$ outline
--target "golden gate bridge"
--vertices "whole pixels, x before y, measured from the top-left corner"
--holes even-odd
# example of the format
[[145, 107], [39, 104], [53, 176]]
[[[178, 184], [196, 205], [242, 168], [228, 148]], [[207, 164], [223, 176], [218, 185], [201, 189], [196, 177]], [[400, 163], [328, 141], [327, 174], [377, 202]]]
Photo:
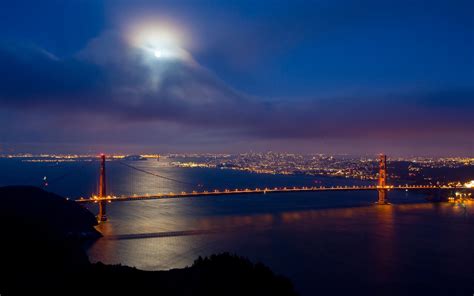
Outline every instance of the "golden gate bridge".
[[[140, 200], [148, 200], [174, 198], [179, 198], [205, 196], [240, 195], [251, 194], [261, 194], [299, 192], [319, 192], [342, 191], [378, 191], [378, 199], [376, 204], [381, 205], [388, 205], [388, 192], [392, 190], [430, 190], [434, 189], [443, 190], [448, 190], [465, 188], [461, 186], [431, 185], [387, 185], [387, 158], [384, 154], [379, 155], [379, 168], [378, 181], [377, 185], [339, 186], [312, 186], [290, 187], [268, 187], [251, 189], [247, 188], [243, 189], [205, 190], [200, 191], [160, 193], [154, 194], [137, 195], [123, 196], [107, 195], [106, 180], [106, 156], [101, 153], [100, 160], [100, 168], [99, 187], [98, 194], [90, 197], [77, 199], [76, 202], [81, 204], [98, 203], [99, 209], [97, 217], [98, 221], [102, 222], [107, 220], [107, 203]], [[164, 176], [138, 168], [125, 163], [120, 163], [128, 167], [156, 177], [176, 182], [189, 184], [191, 183]]]

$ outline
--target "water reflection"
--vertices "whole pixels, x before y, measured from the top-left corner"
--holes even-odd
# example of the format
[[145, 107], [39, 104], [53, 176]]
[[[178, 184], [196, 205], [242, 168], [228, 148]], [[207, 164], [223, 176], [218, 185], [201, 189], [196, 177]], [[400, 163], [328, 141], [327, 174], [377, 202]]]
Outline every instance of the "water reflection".
[[[199, 256], [226, 251], [234, 252], [257, 261], [264, 262], [276, 271], [291, 277], [304, 294], [311, 295], [326, 289], [338, 287], [337, 279], [344, 279], [350, 285], [363, 289], [375, 286], [391, 285], [396, 286], [398, 282], [423, 286], [436, 281], [457, 280], [472, 280], [474, 260], [469, 254], [474, 244], [474, 221], [471, 215], [464, 215], [462, 208], [449, 204], [410, 204], [386, 206], [365, 206], [329, 209], [318, 207], [317, 199], [313, 199], [312, 209], [299, 210], [298, 205], [287, 211], [281, 211], [282, 205], [295, 203], [295, 197], [290, 194], [270, 201], [264, 197], [254, 199], [248, 198], [230, 200], [212, 199], [146, 201], [111, 207], [111, 222], [99, 226], [106, 236], [89, 249], [90, 259], [113, 263], [120, 263], [151, 270], [176, 268], [189, 265]], [[314, 287], [315, 278], [323, 285]], [[472, 214], [472, 205], [468, 204], [467, 211]], [[265, 204], [265, 212], [258, 208]]]
[[[452, 289], [474, 282], [474, 256], [470, 255], [474, 246], [474, 219], [472, 202], [464, 205], [423, 203], [415, 204], [399, 204], [409, 202], [424, 202], [424, 195], [410, 192], [389, 192], [393, 206], [372, 206], [377, 197], [376, 192], [327, 192], [323, 193], [309, 193], [197, 198], [113, 203], [108, 206], [110, 221], [97, 227], [105, 235], [88, 249], [91, 260], [115, 264], [120, 263], [148, 270], [179, 268], [190, 264], [198, 257], [226, 251], [246, 256], [255, 261], [262, 261], [278, 273], [291, 277], [303, 295], [332, 294], [337, 290], [347, 290], [345, 294], [362, 293], [375, 287], [385, 287], [377, 294], [404, 294], [397, 290], [386, 290], [385, 286], [399, 287], [398, 283], [420, 287], [420, 294], [430, 294], [432, 287], [450, 296], [452, 291], [444, 291], [439, 285], [444, 282]], [[144, 161], [133, 164], [163, 175], [205, 185], [204, 189], [274, 186], [310, 186], [314, 177], [257, 175], [234, 171], [201, 169], [182, 169], [170, 168], [157, 162]], [[121, 194], [190, 191], [193, 186], [157, 180], [151, 176], [131, 174], [129, 170], [111, 162], [108, 166], [108, 186], [112, 193]], [[97, 181], [97, 168], [92, 165], [83, 169], [74, 179], [61, 185], [52, 184], [49, 190], [68, 196], [88, 195], [95, 190]], [[24, 184], [24, 180], [41, 181], [45, 174], [54, 174], [55, 167], [40, 167], [35, 164], [15, 164], [5, 160], [0, 168], [14, 176], [22, 176], [21, 180], [8, 180], [8, 184]], [[322, 179], [324, 185], [340, 185], [341, 179]], [[59, 169], [76, 170], [77, 164], [67, 163]], [[357, 185], [356, 181], [344, 180], [342, 185]]]
[[377, 205], [374, 214], [375, 218], [373, 231], [374, 235], [373, 246], [369, 248], [373, 256], [374, 261], [372, 265], [374, 268], [374, 274], [375, 280], [379, 282], [381, 281], [385, 282], [393, 279], [397, 272], [396, 268], [399, 266], [392, 261], [397, 260], [396, 248], [394, 244], [397, 244], [397, 239], [394, 227], [395, 227], [394, 214], [395, 207], [388, 205]]

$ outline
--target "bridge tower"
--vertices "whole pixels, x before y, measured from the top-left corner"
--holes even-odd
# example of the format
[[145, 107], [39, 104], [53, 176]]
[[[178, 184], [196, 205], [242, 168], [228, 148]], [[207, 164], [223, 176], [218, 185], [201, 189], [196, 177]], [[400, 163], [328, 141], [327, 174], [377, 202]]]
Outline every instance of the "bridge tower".
[[[100, 170], [99, 189], [99, 198], [104, 198], [107, 196], [106, 193], [106, 181], [105, 160], [105, 154], [100, 154], [101, 160]], [[97, 221], [102, 222], [107, 221], [106, 208], [106, 206], [107, 202], [102, 200], [100, 201], [99, 202], [99, 211], [97, 217]]]
[[381, 154], [380, 153], [379, 158], [379, 165], [378, 192], [378, 201], [377, 203], [382, 205], [384, 204], [388, 204], [387, 194], [387, 190], [386, 188], [387, 184], [386, 180], [387, 180], [386, 156], [387, 155]]

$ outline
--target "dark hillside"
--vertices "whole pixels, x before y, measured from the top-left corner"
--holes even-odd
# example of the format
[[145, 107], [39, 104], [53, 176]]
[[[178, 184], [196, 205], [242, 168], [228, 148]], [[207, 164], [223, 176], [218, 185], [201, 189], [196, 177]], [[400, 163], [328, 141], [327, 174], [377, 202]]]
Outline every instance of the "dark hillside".
[[191, 267], [166, 271], [142, 271], [131, 267], [106, 265], [101, 263], [91, 264], [82, 246], [84, 239], [94, 239], [101, 235], [93, 228], [97, 221], [91, 213], [74, 202], [38, 188], [17, 186], [0, 188], [0, 232], [2, 237], [0, 247], [0, 292], [1, 296], [16, 295], [105, 295], [154, 295], [295, 295], [291, 282], [285, 278], [274, 275], [272, 271], [260, 264], [254, 264], [244, 258], [228, 254], [215, 255], [208, 258], [199, 258]]

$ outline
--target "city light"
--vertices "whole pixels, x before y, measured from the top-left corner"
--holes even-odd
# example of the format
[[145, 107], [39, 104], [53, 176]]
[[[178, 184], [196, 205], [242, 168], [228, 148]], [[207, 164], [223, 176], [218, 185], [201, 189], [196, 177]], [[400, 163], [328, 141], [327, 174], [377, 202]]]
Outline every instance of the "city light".
[[471, 181], [464, 184], [464, 187], [469, 188], [474, 188], [474, 180], [471, 180]]

